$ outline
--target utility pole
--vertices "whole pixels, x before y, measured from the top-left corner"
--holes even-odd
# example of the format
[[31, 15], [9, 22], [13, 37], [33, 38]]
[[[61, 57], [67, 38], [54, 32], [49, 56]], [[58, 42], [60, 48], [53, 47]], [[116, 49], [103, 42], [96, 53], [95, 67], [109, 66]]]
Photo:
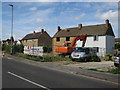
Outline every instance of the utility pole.
[[13, 5], [11, 4], [8, 5], [12, 7], [12, 12], [11, 25], [11, 52], [10, 52], [12, 56], [13, 52], [13, 40], [12, 42], [13, 34]]

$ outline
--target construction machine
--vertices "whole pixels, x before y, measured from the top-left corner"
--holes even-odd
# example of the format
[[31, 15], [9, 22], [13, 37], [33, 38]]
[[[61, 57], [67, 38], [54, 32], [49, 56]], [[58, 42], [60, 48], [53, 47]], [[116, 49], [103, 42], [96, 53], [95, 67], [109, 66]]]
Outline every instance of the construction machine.
[[74, 37], [71, 43], [65, 42], [64, 41], [63, 46], [57, 46], [56, 49], [57, 54], [58, 53], [65, 54], [63, 55], [67, 54], [71, 54], [75, 48], [76, 47], [76, 43], [78, 40], [83, 41], [82, 43], [82, 47], [86, 46], [85, 45], [86, 40], [87, 38], [87, 34], [83, 35], [84, 34], [80, 35], [79, 35], [75, 37]]

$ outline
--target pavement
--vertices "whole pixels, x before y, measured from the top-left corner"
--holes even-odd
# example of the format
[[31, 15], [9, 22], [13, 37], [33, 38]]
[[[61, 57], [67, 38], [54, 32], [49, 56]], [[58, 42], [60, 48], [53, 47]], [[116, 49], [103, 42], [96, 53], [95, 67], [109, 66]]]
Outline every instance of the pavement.
[[[4, 88], [38, 88], [48, 90], [56, 88], [63, 88], [65, 89], [70, 88], [74, 89], [75, 88], [109, 88], [113, 89], [118, 88], [118, 84], [116, 83], [106, 81], [97, 79], [89, 78], [90, 77], [76, 75], [69, 73], [65, 73], [62, 67], [61, 70], [63, 70], [63, 72], [53, 69], [49, 68], [47, 68], [52, 66], [50, 64], [42, 63], [37, 63], [29, 60], [25, 60], [25, 59], [12, 56], [11, 56], [7, 58], [3, 58], [2, 61], [3, 71], [2, 75], [3, 79], [2, 86]], [[47, 65], [49, 66], [45, 68], [42, 66]], [[65, 68], [66, 72], [68, 71], [70, 71]], [[55, 66], [51, 67], [54, 68], [57, 66]]]
[[7, 53], [6, 58], [7, 58], [11, 60], [11, 59], [16, 61], [25, 63], [33, 66], [45, 68], [52, 70], [59, 71], [72, 74], [76, 75], [81, 76], [92, 78], [103, 80], [110, 82], [117, 83], [118, 83], [118, 74], [114, 74], [102, 72], [90, 71], [91, 70], [82, 69], [78, 67], [73, 67], [62, 65], [55, 64], [47, 62], [40, 62], [32, 61], [27, 59], [19, 58], [21, 57], [12, 56], [8, 54]]

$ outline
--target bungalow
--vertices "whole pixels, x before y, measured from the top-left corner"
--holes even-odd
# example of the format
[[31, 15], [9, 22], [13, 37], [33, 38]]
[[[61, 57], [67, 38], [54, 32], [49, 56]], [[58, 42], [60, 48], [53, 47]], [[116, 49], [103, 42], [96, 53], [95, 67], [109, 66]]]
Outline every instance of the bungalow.
[[[78, 24], [78, 27], [69, 28], [61, 29], [60, 26], [58, 26], [58, 30], [55, 35], [54, 35], [52, 40], [53, 48], [53, 53], [55, 53], [55, 50], [56, 46], [62, 46], [65, 40], [66, 41], [71, 43], [74, 37], [75, 37], [82, 34], [86, 34], [88, 35], [85, 45], [85, 47], [96, 47], [97, 49], [97, 54], [98, 56], [102, 56], [104, 57], [106, 53], [114, 54], [114, 47], [115, 37], [111, 24], [110, 25], [108, 18], [106, 21], [106, 24], [94, 25], [86, 26], [82, 26], [82, 24]], [[76, 47], [81, 47], [82, 45], [82, 41], [78, 40], [76, 43]]]
[[25, 46], [37, 47], [40, 46], [51, 46], [52, 44], [52, 40], [48, 33], [45, 31], [43, 30], [45, 29], [41, 29], [41, 32], [35, 32], [35, 31], [32, 33], [26, 35], [22, 40], [22, 44]]

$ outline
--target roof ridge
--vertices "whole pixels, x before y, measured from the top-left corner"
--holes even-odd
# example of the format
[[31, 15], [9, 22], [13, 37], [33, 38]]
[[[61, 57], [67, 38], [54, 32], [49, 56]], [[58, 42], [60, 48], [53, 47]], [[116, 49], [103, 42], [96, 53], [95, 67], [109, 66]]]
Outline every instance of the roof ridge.
[[[98, 25], [93, 25], [83, 26], [81, 27], [86, 27], [97, 26], [106, 25], [104, 24], [96, 24]], [[74, 27], [70, 28], [65, 28], [61, 30], [64, 30], [67, 29], [65, 30], [70, 29], [77, 29], [79, 27]]]

